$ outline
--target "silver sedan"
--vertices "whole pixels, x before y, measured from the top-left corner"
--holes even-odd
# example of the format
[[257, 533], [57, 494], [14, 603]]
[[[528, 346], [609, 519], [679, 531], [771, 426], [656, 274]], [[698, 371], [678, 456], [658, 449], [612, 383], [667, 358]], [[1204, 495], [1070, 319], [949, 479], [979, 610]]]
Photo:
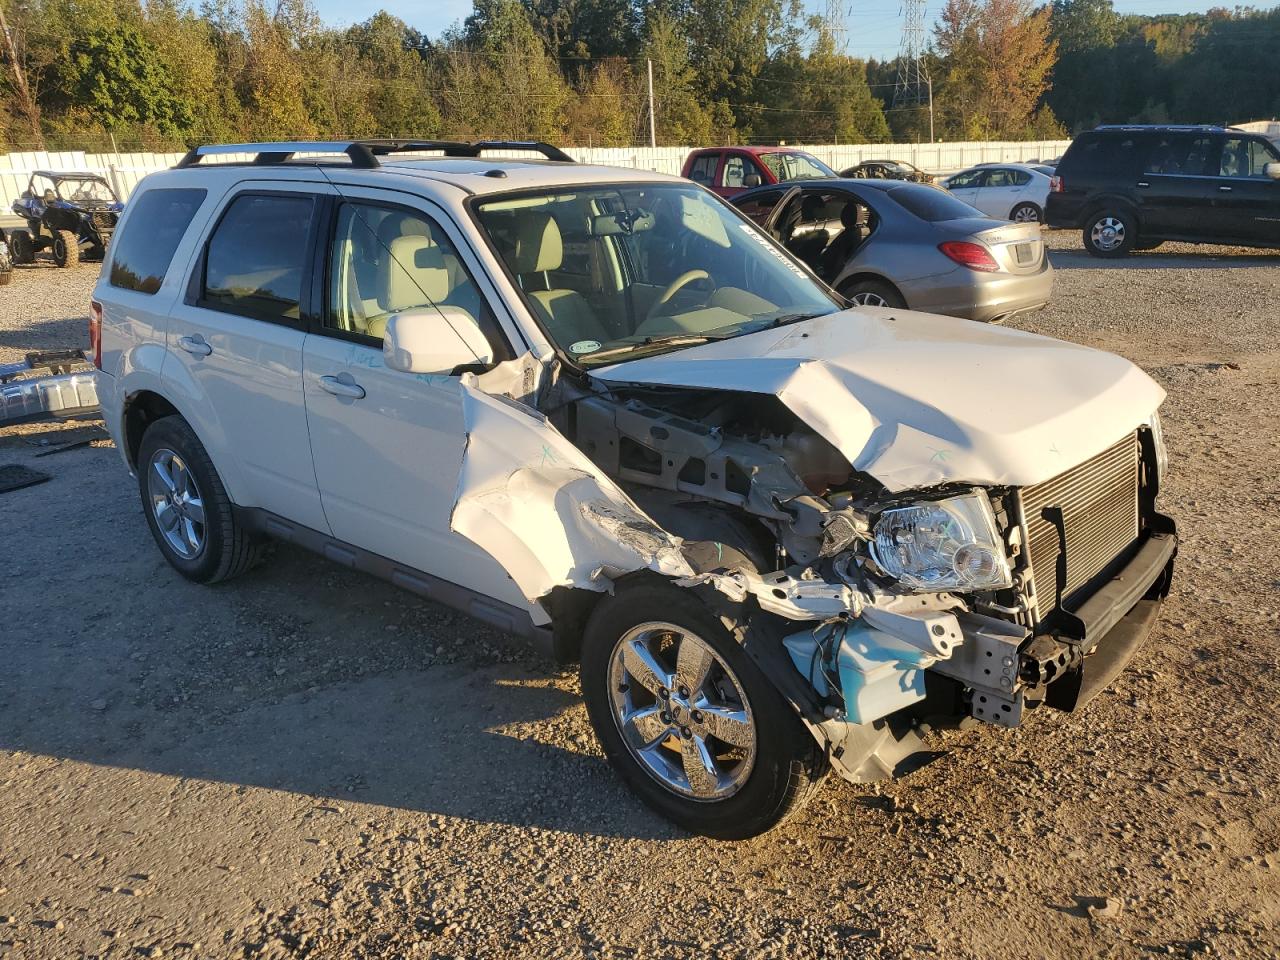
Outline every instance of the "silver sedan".
[[832, 287], [856, 304], [907, 308], [983, 321], [995, 321], [1045, 306], [1052, 292], [1053, 270], [1047, 258], [1039, 224], [996, 221], [937, 187], [891, 180], [827, 180], [801, 186], [777, 185], [746, 191], [731, 202], [774, 237]]

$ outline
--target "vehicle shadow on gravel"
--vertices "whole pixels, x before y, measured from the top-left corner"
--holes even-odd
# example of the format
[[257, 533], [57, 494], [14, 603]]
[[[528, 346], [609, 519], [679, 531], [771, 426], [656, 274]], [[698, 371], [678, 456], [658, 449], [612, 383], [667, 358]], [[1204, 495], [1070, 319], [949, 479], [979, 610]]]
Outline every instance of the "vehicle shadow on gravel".
[[[265, 566], [232, 583], [208, 589], [183, 581], [158, 557], [126, 487], [106, 524], [83, 527], [81, 547], [113, 572], [108, 583], [46, 581], [39, 591], [0, 586], [0, 604], [12, 629], [0, 630], [0, 748], [170, 777], [264, 788], [346, 803], [373, 804], [421, 813], [585, 835], [673, 840], [684, 836], [641, 806], [609, 769], [591, 733], [572, 678], [484, 624], [293, 548], [281, 547]], [[72, 477], [62, 474], [39, 495], [8, 494], [0, 507], [46, 513], [55, 503], [72, 510]], [[8, 546], [29, 554], [26, 525], [18, 523]], [[88, 467], [87, 459], [59, 460], [61, 467]]]
[[1126, 257], [1115, 259], [1106, 259], [1092, 256], [1083, 250], [1052, 249], [1048, 251], [1051, 263], [1057, 269], [1130, 270], [1186, 270], [1197, 269], [1212, 270], [1280, 266], [1280, 254], [1258, 249], [1256, 255], [1233, 253], [1214, 254], [1211, 247], [1202, 253], [1157, 250], [1133, 253]]
[[21, 329], [9, 328], [0, 323], [0, 349], [10, 348], [22, 354], [35, 350], [63, 349], [67, 343], [75, 343], [87, 348], [89, 343], [87, 316], [67, 319], [26, 319]]

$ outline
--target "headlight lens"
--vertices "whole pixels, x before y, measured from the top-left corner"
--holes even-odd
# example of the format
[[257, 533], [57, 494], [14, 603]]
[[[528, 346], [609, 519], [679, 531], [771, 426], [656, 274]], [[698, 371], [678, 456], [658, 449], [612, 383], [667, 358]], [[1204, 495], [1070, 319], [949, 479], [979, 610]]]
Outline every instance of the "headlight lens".
[[1156, 458], [1157, 481], [1162, 481], [1167, 474], [1168, 458], [1161, 422], [1158, 412], [1153, 412], [1149, 421]]
[[1011, 570], [988, 497], [982, 491], [883, 511], [877, 523], [872, 551], [875, 561], [884, 571], [908, 586], [920, 591], [997, 589], [1012, 586]]

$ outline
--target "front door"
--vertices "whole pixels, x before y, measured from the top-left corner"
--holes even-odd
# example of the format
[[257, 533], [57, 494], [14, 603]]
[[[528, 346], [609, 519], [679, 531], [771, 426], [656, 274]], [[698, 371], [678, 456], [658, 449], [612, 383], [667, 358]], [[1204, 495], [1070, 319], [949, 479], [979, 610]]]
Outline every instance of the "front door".
[[312, 465], [303, 397], [302, 374], [310, 259], [316, 238], [320, 198], [329, 188], [322, 184], [276, 181], [241, 184], [224, 199], [216, 215], [218, 221], [205, 245], [195, 255], [185, 298], [175, 305], [169, 325], [162, 378], [183, 404], [196, 432], [236, 461], [239, 482], [231, 492], [241, 507], [259, 507], [315, 529], [326, 530]]
[[948, 181], [947, 188], [955, 197], [979, 209], [979, 198], [980, 190], [987, 176], [987, 170], [977, 169], [958, 174]]
[[1211, 194], [1213, 209], [1212, 221], [1218, 237], [1280, 246], [1280, 180], [1270, 179], [1265, 169], [1268, 163], [1280, 163], [1280, 156], [1268, 142], [1256, 138], [1230, 137], [1225, 140]]
[[328, 287], [325, 306], [305, 343], [304, 389], [315, 471], [324, 512], [334, 537], [407, 566], [522, 607], [526, 602], [496, 560], [449, 528], [465, 443], [459, 371], [412, 375], [387, 368], [383, 361], [382, 339], [388, 315], [409, 308], [451, 305], [467, 313], [484, 331], [498, 357], [510, 351], [475, 277], [475, 269], [459, 255], [459, 238], [442, 227], [445, 218], [383, 201], [377, 192], [345, 187], [327, 239]]

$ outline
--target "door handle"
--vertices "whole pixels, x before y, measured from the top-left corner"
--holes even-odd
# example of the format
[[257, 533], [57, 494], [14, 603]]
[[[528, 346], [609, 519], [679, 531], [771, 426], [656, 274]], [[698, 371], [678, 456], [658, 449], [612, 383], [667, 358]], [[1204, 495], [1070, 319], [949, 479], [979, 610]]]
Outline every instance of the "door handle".
[[1217, 188], [1221, 192], [1232, 192], [1232, 187], [1227, 185], [1222, 185]]
[[1136, 185], [1141, 188], [1149, 188], [1149, 182], [1145, 181], [1138, 181]]
[[180, 348], [189, 353], [198, 356], [209, 356], [212, 352], [212, 346], [206, 342], [202, 336], [198, 334], [193, 336], [183, 336], [178, 341]]
[[332, 395], [353, 399], [363, 399], [366, 395], [365, 389], [353, 380], [349, 374], [344, 373], [337, 376], [321, 376], [319, 380], [321, 388]]

